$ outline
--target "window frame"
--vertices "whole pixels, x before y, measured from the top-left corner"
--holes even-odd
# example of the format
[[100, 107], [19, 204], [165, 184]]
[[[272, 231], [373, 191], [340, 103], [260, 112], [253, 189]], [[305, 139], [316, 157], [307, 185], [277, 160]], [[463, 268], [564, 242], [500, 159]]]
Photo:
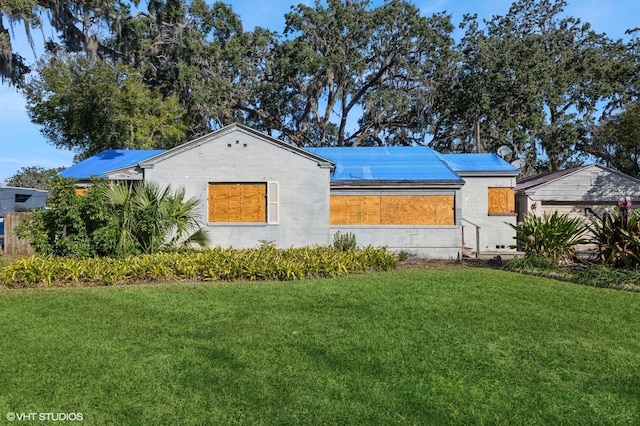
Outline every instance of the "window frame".
[[[448, 193], [385, 192], [379, 193], [364, 192], [362, 193], [335, 193], [330, 195], [330, 226], [352, 226], [411, 227], [422, 226], [426, 227], [445, 226], [456, 226], [456, 198], [455, 193]], [[420, 219], [406, 220], [402, 217], [412, 217], [413, 211], [407, 211], [401, 207], [418, 201], [425, 201], [423, 206], [428, 206], [432, 209], [431, 213], [423, 212], [419, 215], [414, 215]], [[447, 214], [442, 213], [444, 208]], [[428, 222], [427, 218], [433, 220]]]
[[[488, 187], [487, 192], [487, 211], [488, 216], [516, 216], [515, 195], [515, 188], [511, 187]], [[506, 201], [504, 205], [504, 209], [501, 208], [493, 210], [492, 211], [492, 207], [498, 203], [492, 202], [492, 193], [502, 193], [506, 195]]]
[[[207, 183], [207, 201], [206, 218], [208, 225], [235, 225], [258, 225], [262, 226], [267, 225], [275, 225], [279, 224], [279, 183], [275, 181], [249, 181], [245, 182], [231, 181], [212, 181]], [[213, 199], [212, 188], [216, 186], [225, 186], [238, 188], [243, 187], [257, 186], [261, 187], [264, 195], [260, 197], [264, 201], [254, 200], [248, 205], [252, 207], [257, 206], [259, 207], [258, 213], [263, 220], [242, 220], [242, 214], [239, 220], [216, 220], [212, 203]], [[243, 197], [243, 193], [240, 189], [238, 196]], [[218, 215], [230, 216], [229, 212]]]

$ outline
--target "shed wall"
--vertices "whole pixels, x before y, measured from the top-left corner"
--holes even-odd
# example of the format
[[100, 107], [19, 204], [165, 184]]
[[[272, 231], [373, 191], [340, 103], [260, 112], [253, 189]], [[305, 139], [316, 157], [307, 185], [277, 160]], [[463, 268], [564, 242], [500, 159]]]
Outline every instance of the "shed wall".
[[[23, 211], [38, 208], [45, 208], [48, 194], [47, 191], [28, 188], [20, 188], [6, 187], [4, 188], [0, 188], [0, 217], [4, 217], [6, 213], [14, 212], [19, 209]], [[16, 203], [16, 195], [24, 195], [30, 197], [25, 201], [20, 203]]]
[[608, 201], [613, 203], [622, 196], [630, 196], [634, 199], [640, 199], [640, 186], [638, 181], [625, 175], [602, 168], [594, 166], [585, 168], [554, 181], [526, 191], [527, 195], [534, 201], [550, 201], [569, 202]]

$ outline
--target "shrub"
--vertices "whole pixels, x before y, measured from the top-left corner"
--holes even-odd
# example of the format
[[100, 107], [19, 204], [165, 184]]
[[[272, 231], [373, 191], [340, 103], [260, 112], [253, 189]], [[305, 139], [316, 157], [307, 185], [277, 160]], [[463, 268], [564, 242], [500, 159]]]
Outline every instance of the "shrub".
[[632, 270], [612, 269], [606, 266], [600, 265], [593, 265], [583, 270], [576, 272], [573, 281], [586, 285], [600, 287], [604, 287], [622, 289], [632, 291], [636, 291], [640, 290], [640, 272], [636, 270]]
[[108, 208], [100, 194], [100, 189], [105, 183], [96, 179], [83, 197], [76, 195], [74, 181], [56, 176], [48, 183], [49, 195], [48, 204], [49, 210], [37, 211], [33, 217], [25, 221], [16, 228], [17, 237], [27, 239], [37, 253], [49, 255], [85, 257], [112, 253], [113, 248], [112, 239], [108, 238], [108, 228], [104, 227]]
[[365, 247], [361, 249], [342, 251], [327, 247], [313, 247], [278, 249], [270, 245], [264, 245], [254, 249], [243, 249], [219, 248], [200, 250], [185, 250], [116, 258], [103, 257], [82, 259], [66, 257], [34, 256], [10, 263], [0, 270], [0, 284], [9, 287], [61, 286], [74, 285], [106, 285], [145, 281], [179, 280], [216, 281], [252, 280], [294, 280], [317, 277], [332, 277], [371, 270], [388, 270], [397, 266], [397, 256], [384, 248]]
[[592, 237], [592, 242], [598, 245], [599, 262], [609, 266], [620, 268], [635, 268], [640, 266], [640, 211], [631, 209], [630, 201], [625, 197], [618, 202], [616, 211], [604, 213], [601, 218], [597, 216], [591, 220], [589, 227]]
[[521, 258], [516, 258], [512, 259], [505, 265], [504, 269], [512, 271], [523, 271], [533, 269], [553, 269], [556, 265], [554, 261], [547, 257], [532, 254]]
[[355, 234], [351, 233], [342, 233], [338, 230], [334, 235], [333, 243], [333, 247], [337, 250], [343, 251], [352, 250], [356, 249], [357, 244], [356, 242], [356, 238]]
[[209, 238], [197, 222], [198, 199], [185, 199], [184, 188], [173, 192], [170, 187], [160, 188], [156, 185], [145, 183], [134, 185], [110, 183], [104, 179], [95, 179], [83, 196], [76, 195], [74, 181], [57, 176], [49, 183], [49, 209], [37, 212], [31, 219], [24, 222], [17, 229], [18, 236], [27, 239], [36, 252], [43, 255], [70, 256], [80, 258], [100, 256], [124, 256], [141, 253], [151, 253], [177, 246], [188, 246], [193, 243], [205, 246]]
[[556, 212], [552, 214], [546, 214], [540, 217], [530, 213], [525, 215], [523, 223], [516, 225], [509, 224], [516, 232], [516, 237], [523, 247], [526, 257], [540, 257], [548, 259], [555, 264], [565, 262], [575, 257], [575, 246], [589, 242], [586, 237], [587, 225], [579, 218], [572, 218], [567, 215]]
[[184, 188], [173, 191], [170, 186], [161, 187], [153, 182], [145, 182], [136, 185], [118, 184], [108, 185], [103, 191], [105, 202], [110, 207], [109, 214], [107, 218], [112, 229], [116, 229], [116, 244], [117, 252], [121, 254], [152, 253], [177, 246], [187, 247], [192, 243], [205, 247], [209, 241], [205, 230], [199, 225], [197, 212], [199, 200], [194, 197], [185, 200], [185, 192]]

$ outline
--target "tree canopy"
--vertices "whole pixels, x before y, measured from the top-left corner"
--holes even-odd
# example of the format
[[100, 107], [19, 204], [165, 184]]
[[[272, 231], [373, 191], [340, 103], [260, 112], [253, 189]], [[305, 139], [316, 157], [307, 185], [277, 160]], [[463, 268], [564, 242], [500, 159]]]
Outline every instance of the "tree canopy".
[[19, 171], [9, 178], [6, 181], [7, 186], [27, 188], [32, 188], [46, 190], [51, 179], [64, 169], [64, 167], [52, 168], [46, 168], [34, 166], [30, 167], [22, 167]]
[[640, 178], [640, 103], [636, 102], [623, 111], [610, 118], [593, 132], [593, 137], [583, 142], [581, 149], [597, 158], [606, 165], [633, 176]]
[[[635, 36], [626, 44], [593, 31], [589, 24], [564, 14], [565, 0], [516, 0], [506, 14], [480, 23], [476, 16], [466, 16], [461, 25], [463, 36], [456, 42], [451, 17], [444, 12], [422, 17], [419, 8], [405, 0], [387, 0], [375, 8], [369, 0], [317, 0], [313, 5], [299, 4], [284, 16], [286, 25], [283, 35], [261, 28], [245, 32], [240, 17], [225, 3], [208, 4], [203, 0], [152, 0], [145, 4], [134, 1], [61, 2], [37, 0], [7, 0], [0, 7], [0, 73], [3, 79], [19, 86], [25, 95], [30, 116], [53, 145], [76, 150], [80, 159], [106, 148], [169, 148], [238, 120], [298, 146], [429, 145], [443, 151], [464, 152], [494, 151], [503, 144], [511, 148], [510, 160], [525, 159], [532, 170], [553, 170], [581, 162], [585, 154], [598, 157], [597, 150], [584, 148], [598, 129], [599, 111], [607, 118], [634, 102], [640, 93], [637, 66], [640, 56], [640, 43]], [[46, 16], [59, 37], [46, 43], [46, 55], [38, 61], [27, 79], [29, 68], [11, 46], [10, 33], [1, 23], [24, 24], [28, 32], [42, 24]]]
[[[94, 56], [116, 53], [101, 42], [100, 35], [114, 31], [119, 31], [120, 18], [129, 12], [130, 8], [140, 5], [138, 0], [124, 2], [116, 0], [70, 1], [48, 0], [1, 0], [0, 5], [0, 79], [15, 84], [21, 83], [30, 69], [26, 64], [24, 58], [13, 50], [10, 30], [17, 26], [23, 26], [29, 43], [33, 47], [32, 31], [43, 28], [43, 18], [57, 33], [58, 38], [68, 51], [74, 52], [85, 51]], [[54, 42], [50, 40], [46, 44], [53, 46]], [[10, 28], [4, 27], [6, 22]]]
[[170, 96], [165, 98], [142, 83], [139, 74], [133, 69], [123, 66], [114, 69], [101, 61], [77, 55], [58, 55], [45, 57], [37, 65], [38, 75], [24, 86], [28, 113], [33, 122], [42, 125], [42, 133], [57, 147], [80, 151], [82, 157], [93, 155], [105, 149], [123, 148], [134, 149], [170, 149], [185, 140], [187, 127], [184, 118], [185, 113], [176, 97]]
[[463, 24], [466, 31], [458, 47], [461, 58], [455, 86], [444, 95], [450, 104], [451, 114], [436, 134], [436, 144], [444, 148], [476, 151], [495, 150], [502, 145], [510, 147], [516, 156], [525, 155], [529, 161], [553, 171], [576, 160], [576, 144], [585, 138], [594, 122], [598, 104], [614, 97], [619, 88], [618, 81], [612, 71], [620, 66], [620, 54], [623, 50], [623, 45], [593, 31], [588, 23], [582, 23], [579, 19], [561, 16], [567, 2], [560, 0], [520, 0], [512, 5], [508, 13], [485, 22], [486, 28], [482, 31], [475, 16], [467, 16]]
[[325, 145], [352, 146], [364, 144], [403, 144], [422, 143], [428, 128], [427, 118], [433, 95], [438, 85], [446, 82], [440, 74], [450, 68], [453, 27], [448, 16], [441, 13], [425, 19], [414, 5], [401, 0], [391, 0], [376, 8], [370, 9], [368, 0], [353, 1], [329, 0], [326, 6], [317, 1], [314, 7], [299, 5], [286, 15], [285, 39], [273, 49], [268, 74], [262, 74], [257, 95], [242, 108], [256, 121], [259, 127], [279, 131], [285, 138], [298, 145]]

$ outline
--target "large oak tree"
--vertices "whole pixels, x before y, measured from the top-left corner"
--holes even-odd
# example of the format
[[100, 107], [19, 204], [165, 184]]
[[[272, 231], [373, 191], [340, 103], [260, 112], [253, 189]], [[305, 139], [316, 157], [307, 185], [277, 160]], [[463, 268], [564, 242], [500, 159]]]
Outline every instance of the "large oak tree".
[[286, 29], [282, 35], [260, 28], [245, 32], [240, 19], [228, 5], [197, 0], [152, 0], [144, 4], [126, 1], [61, 2], [38, 0], [8, 0], [0, 2], [0, 13], [11, 22], [38, 25], [42, 16], [48, 16], [60, 39], [47, 41], [48, 55], [37, 64], [37, 74], [25, 83], [21, 80], [28, 68], [11, 49], [7, 28], [0, 28], [0, 74], [24, 88], [32, 121], [42, 125], [45, 136], [57, 146], [74, 149], [83, 157], [109, 147], [170, 147], [237, 120], [298, 145], [344, 146], [398, 144], [428, 144], [444, 151], [472, 152], [493, 151], [503, 144], [512, 148], [513, 158], [524, 158], [536, 169], [556, 169], [580, 160], [577, 149], [595, 126], [598, 106], [606, 104], [608, 114], [637, 98], [639, 44], [612, 41], [578, 20], [564, 15], [565, 0], [517, 0], [505, 16], [495, 16], [481, 27], [476, 17], [467, 16], [463, 22], [464, 36], [455, 46], [450, 18], [444, 13], [423, 17], [416, 6], [404, 0], [389, 0], [374, 8], [369, 0], [329, 0], [295, 6], [285, 17]]
[[620, 54], [625, 49], [622, 44], [592, 30], [589, 24], [563, 15], [565, 0], [519, 0], [513, 4], [506, 16], [496, 16], [485, 22], [486, 28], [481, 30], [475, 16], [467, 16], [463, 26], [467, 31], [458, 48], [462, 59], [456, 84], [445, 93], [443, 102], [450, 112], [436, 133], [435, 145], [463, 151], [495, 150], [500, 145], [508, 145], [516, 155], [525, 156], [539, 168], [556, 170], [576, 160], [576, 144], [585, 138], [596, 115], [598, 104], [611, 98], [618, 87], [613, 71], [620, 65]]
[[593, 137], [583, 142], [580, 147], [581, 149], [597, 158], [599, 162], [640, 179], [640, 101], [630, 105], [623, 111], [610, 117], [593, 132]]
[[452, 27], [448, 16], [439, 14], [426, 18], [421, 16], [418, 8], [404, 0], [391, 0], [373, 9], [368, 0], [328, 0], [326, 5], [317, 0], [313, 7], [300, 4], [286, 15], [285, 39], [275, 47], [263, 73], [258, 75], [258, 84], [254, 85], [251, 99], [241, 106], [251, 121], [268, 130], [275, 130], [297, 145], [320, 145], [401, 144], [422, 143], [429, 129], [427, 121], [436, 87], [449, 77], [441, 75], [451, 67]]

